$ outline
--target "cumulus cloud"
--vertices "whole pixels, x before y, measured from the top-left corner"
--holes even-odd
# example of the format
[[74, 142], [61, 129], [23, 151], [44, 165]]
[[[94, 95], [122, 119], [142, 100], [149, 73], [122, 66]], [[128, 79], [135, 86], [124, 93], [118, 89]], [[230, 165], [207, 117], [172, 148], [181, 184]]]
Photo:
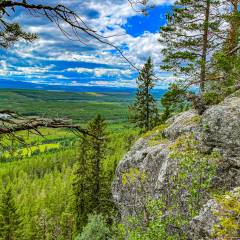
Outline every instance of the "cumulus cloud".
[[[136, 70], [131, 68], [124, 59], [120, 58], [118, 52], [111, 47], [92, 40], [83, 35], [81, 35], [87, 42], [87, 46], [83, 45], [76, 41], [69, 41], [54, 24], [43, 20], [36, 19], [37, 24], [31, 20], [33, 18], [26, 17], [26, 13], [22, 12], [13, 20], [21, 22], [26, 30], [39, 34], [40, 36], [38, 40], [31, 44], [20, 42], [12, 49], [9, 50], [5, 53], [16, 57], [22, 61], [20, 67], [16, 62], [11, 64], [15, 65], [9, 69], [9, 62], [6, 60], [0, 62], [1, 66], [0, 75], [24, 75], [30, 80], [32, 77], [45, 79], [50, 78], [62, 79], [67, 79], [71, 78], [66, 74], [73, 73], [80, 75], [80, 80], [76, 82], [80, 85], [81, 74], [92, 74], [95, 78], [115, 77], [118, 81], [105, 81], [99, 80], [93, 81], [89, 80], [89, 85], [96, 84], [94, 85], [104, 84], [108, 86], [112, 86], [116, 83], [116, 86], [135, 86], [134, 79], [128, 80], [136, 74]], [[156, 66], [156, 72], [159, 71], [161, 45], [158, 42], [158, 33], [150, 32], [145, 32], [138, 36], [133, 36], [127, 33], [124, 27], [129, 18], [141, 14], [130, 7], [128, 0], [95, 0], [81, 1], [77, 0], [65, 1], [52, 0], [51, 4], [60, 3], [67, 5], [79, 13], [84, 21], [92, 28], [97, 30], [99, 33], [109, 37], [108, 41], [112, 42], [117, 46], [123, 49], [124, 55], [139, 69], [150, 55], [153, 59]], [[54, 66], [51, 62], [57, 65], [61, 62], [68, 62], [69, 67], [58, 71], [53, 71]], [[100, 65], [94, 68], [90, 67], [71, 67], [72, 63], [77, 63], [77, 62]], [[151, 0], [151, 3], [157, 5], [168, 4], [172, 4], [175, 0]], [[48, 66], [42, 67], [33, 66], [39, 63], [47, 63]], [[107, 67], [99, 66], [103, 64]], [[119, 80], [120, 78], [126, 80]]]

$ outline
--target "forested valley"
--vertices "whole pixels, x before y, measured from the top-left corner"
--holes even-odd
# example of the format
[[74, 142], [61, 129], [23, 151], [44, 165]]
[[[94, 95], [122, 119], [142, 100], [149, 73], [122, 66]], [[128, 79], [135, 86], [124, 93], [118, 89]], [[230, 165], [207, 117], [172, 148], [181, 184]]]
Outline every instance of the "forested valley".
[[[73, 8], [63, 1], [0, 0], [0, 77], [0, 133], [0, 240], [125, 240], [240, 239], [240, 127], [240, 0], [228, 0], [126, 1], [127, 10], [121, 10], [145, 18], [152, 17], [150, 12], [164, 4], [163, 22], [152, 47], [160, 48], [158, 54], [145, 55], [141, 64], [134, 62], [134, 57], [129, 57], [130, 47], [111, 40], [117, 36], [110, 21], [106, 29], [114, 34], [105, 36], [99, 22], [99, 29], [91, 29], [91, 24], [99, 18], [98, 14], [87, 9], [88, 0], [82, 6], [79, 1], [73, 1]], [[39, 74], [48, 74], [53, 82], [49, 90], [30, 88], [18, 88], [1, 86], [4, 76], [23, 77], [18, 71], [25, 70], [24, 77], [32, 73], [20, 65], [14, 70], [14, 64], [23, 61], [10, 54], [24, 42], [30, 49], [46, 33], [44, 29], [46, 22], [51, 24], [50, 31], [56, 30], [72, 48], [76, 43], [90, 51], [96, 45], [99, 53], [114, 55], [110, 61], [113, 67], [116, 60], [129, 69], [122, 70], [127, 80], [120, 79], [120, 74], [114, 67], [108, 78], [114, 77], [114, 84], [121, 83], [121, 88], [103, 88], [98, 91], [71, 91], [66, 88], [57, 89], [58, 85], [52, 80], [57, 71], [59, 80], [70, 81], [75, 65], [71, 66], [69, 60], [58, 60], [60, 65], [67, 61], [67, 76], [63, 75], [63, 70], [52, 70], [57, 62], [43, 69], [35, 67], [35, 78]], [[96, 70], [98, 62], [94, 62], [92, 69], [76, 68], [76, 72], [84, 77]], [[94, 77], [105, 76], [106, 69], [102, 62]], [[139, 23], [144, 39], [148, 39], [144, 26]], [[76, 86], [89, 86], [72, 81], [71, 90]], [[49, 61], [39, 54], [34, 61]], [[82, 61], [81, 56], [73, 55], [74, 63]], [[113, 8], [121, 2], [105, 1]], [[159, 16], [153, 15], [152, 22], [162, 21]], [[126, 88], [128, 81], [134, 81], [134, 87]], [[109, 85], [107, 81], [100, 79], [97, 84]], [[90, 1], [92, 5], [104, 6], [104, 0], [100, 4]], [[46, 83], [41, 80], [35, 83], [42, 87]], [[24, 56], [31, 66], [30, 54]], [[129, 78], [129, 71], [135, 73], [133, 80]], [[29, 19], [19, 20], [26, 12]], [[53, 40], [49, 39], [49, 45], [43, 51], [48, 51]], [[88, 25], [88, 15], [94, 15]], [[39, 19], [46, 21], [41, 26]], [[83, 9], [74, 10], [77, 5]], [[52, 52], [49, 57], [56, 57]]]

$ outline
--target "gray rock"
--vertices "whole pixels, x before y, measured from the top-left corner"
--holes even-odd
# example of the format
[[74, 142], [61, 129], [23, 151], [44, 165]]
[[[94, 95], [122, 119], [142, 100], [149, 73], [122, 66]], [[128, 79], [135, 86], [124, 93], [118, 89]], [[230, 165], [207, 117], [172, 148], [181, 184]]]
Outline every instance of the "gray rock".
[[196, 132], [199, 125], [200, 117], [197, 112], [198, 111], [193, 110], [189, 110], [189, 111], [184, 112], [170, 118], [167, 122], [167, 123], [169, 126], [164, 131], [164, 136], [165, 136], [170, 139], [175, 139], [181, 135], [185, 133], [192, 132]]
[[135, 144], [120, 163], [116, 171], [115, 178], [113, 183], [112, 190], [113, 197], [116, 203], [121, 214], [122, 218], [133, 215], [142, 210], [142, 209], [146, 202], [149, 197], [154, 198], [158, 196], [158, 191], [163, 185], [164, 179], [170, 165], [170, 159], [168, 159], [169, 151], [166, 144], [161, 144], [154, 146], [148, 146], [148, 139], [141, 139], [135, 143]]
[[[224, 211], [225, 211], [221, 205], [215, 200], [214, 199], [210, 199], [202, 208], [198, 216], [195, 217], [190, 223], [190, 227], [189, 236], [191, 240], [206, 240], [215, 239], [211, 236], [213, 236], [213, 231], [215, 226], [218, 226], [219, 217], [223, 216], [224, 218]], [[228, 198], [229, 194], [238, 200], [240, 201], [240, 188], [238, 187], [234, 189], [227, 195], [225, 196], [226, 200]], [[224, 239], [222, 238], [217, 238], [220, 239]], [[230, 212], [227, 213], [230, 214]]]
[[[133, 146], [120, 163], [117, 168], [112, 188], [113, 197], [123, 218], [135, 214], [139, 211], [142, 211], [144, 205], [149, 198], [158, 198], [160, 194], [164, 192], [170, 176], [173, 176], [177, 171], [177, 160], [169, 157], [171, 152], [169, 149], [169, 145], [173, 144], [171, 140], [165, 141], [154, 146], [150, 146], [151, 139], [155, 137], [156, 133], [154, 133], [148, 137], [139, 139]], [[177, 138], [177, 137], [184, 133], [196, 131], [199, 117], [196, 111], [191, 110], [171, 118], [167, 123], [171, 125], [165, 130], [164, 134], [171, 139]]]
[[[212, 184], [213, 188], [220, 189], [231, 190], [235, 187], [240, 185], [240, 97], [233, 96], [228, 98], [219, 105], [213, 106], [204, 113], [201, 119], [196, 111], [191, 110], [180, 114], [171, 118], [168, 122], [168, 126], [163, 133], [168, 138], [163, 141], [153, 141], [158, 144], [151, 147], [151, 141], [157, 134], [152, 135], [137, 141], [119, 164], [117, 168], [115, 177], [112, 188], [113, 197], [122, 217], [131, 216], [139, 212], [143, 212], [145, 203], [151, 198], [157, 198], [161, 195], [171, 196], [171, 188], [172, 190], [171, 180], [178, 171], [178, 160], [171, 158], [171, 150], [170, 146], [175, 142], [177, 138], [183, 134], [192, 133], [202, 142], [201, 146], [201, 150], [206, 150], [210, 152], [213, 150], [219, 150], [220, 154], [216, 176]], [[217, 208], [217, 203], [213, 200], [209, 200], [207, 194], [203, 202], [206, 203], [197, 217], [192, 220], [191, 225], [192, 229], [189, 233], [193, 233], [191, 240], [209, 239], [211, 228], [217, 219], [210, 213]], [[179, 198], [184, 206], [184, 194], [188, 193], [183, 191], [182, 195]]]
[[220, 152], [223, 158], [217, 170], [218, 173], [216, 177], [216, 181], [215, 186], [226, 187], [226, 190], [229, 190], [236, 186], [240, 185], [240, 97], [230, 97], [218, 105], [212, 107], [206, 111], [202, 117], [201, 125], [202, 147], [203, 151], [209, 151], [216, 150]]
[[233, 98], [228, 98], [220, 104], [212, 107], [205, 112], [202, 118], [201, 124], [201, 128], [203, 135], [203, 142], [206, 146], [219, 149], [226, 153], [240, 153], [240, 98], [236, 97], [231, 97]]
[[212, 239], [212, 230], [215, 224], [217, 224], [217, 216], [213, 213], [216, 212], [219, 208], [219, 206], [215, 199], [211, 199], [204, 205], [198, 216], [197, 216], [191, 221], [190, 226], [191, 230], [189, 231], [190, 239], [193, 240], [208, 240]]

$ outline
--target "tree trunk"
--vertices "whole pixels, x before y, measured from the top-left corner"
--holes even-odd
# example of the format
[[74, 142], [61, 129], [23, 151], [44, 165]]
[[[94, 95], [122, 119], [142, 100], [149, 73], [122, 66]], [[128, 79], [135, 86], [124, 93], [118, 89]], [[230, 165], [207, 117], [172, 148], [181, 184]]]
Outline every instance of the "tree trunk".
[[147, 83], [146, 90], [146, 128], [149, 132], [150, 129], [149, 118], [149, 87]]
[[[237, 19], [236, 21], [236, 15], [238, 14], [239, 10], [238, 10], [239, 8], [240, 0], [230, 0], [230, 4], [231, 4], [233, 18], [230, 21], [230, 27], [228, 39], [227, 44], [227, 51], [229, 52], [233, 51], [233, 49], [237, 48], [238, 44], [238, 37], [239, 23]], [[233, 55], [237, 53], [235, 52], [234, 52]]]
[[202, 52], [201, 65], [200, 82], [200, 86], [201, 92], [204, 92], [205, 88], [206, 74], [206, 70], [207, 52], [208, 47], [209, 25], [210, 7], [210, 1], [212, 0], [207, 0], [206, 3], [206, 9], [205, 13], [204, 28], [203, 41]]

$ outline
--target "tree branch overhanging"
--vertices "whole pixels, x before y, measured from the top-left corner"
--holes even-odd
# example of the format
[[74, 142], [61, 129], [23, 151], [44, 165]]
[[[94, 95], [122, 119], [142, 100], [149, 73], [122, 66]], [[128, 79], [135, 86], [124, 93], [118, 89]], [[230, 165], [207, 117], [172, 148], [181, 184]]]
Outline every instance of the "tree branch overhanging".
[[[113, 36], [104, 36], [96, 31], [89, 27], [81, 17], [73, 11], [67, 7], [63, 5], [49, 6], [51, 5], [35, 4], [29, 3], [25, 0], [20, 1], [4, 0], [0, 2], [0, 13], [8, 15], [8, 9], [15, 12], [15, 8], [18, 7], [24, 8], [34, 15], [43, 15], [47, 18], [52, 22], [56, 24], [61, 31], [68, 39], [78, 41], [85, 44], [85, 40], [83, 38], [82, 34], [101, 43], [109, 46], [116, 50], [120, 55], [131, 67], [139, 72], [140, 71], [125, 55], [123, 50], [119, 47], [115, 45], [115, 43], [107, 40]], [[62, 23], [67, 23], [71, 30], [71, 34], [63, 28]]]
[[20, 138], [16, 136], [16, 133], [20, 131], [28, 131], [43, 136], [40, 131], [39, 129], [42, 128], [53, 128], [55, 129], [60, 128], [67, 129], [77, 134], [82, 134], [90, 136], [95, 138], [95, 136], [91, 134], [88, 130], [83, 128], [78, 125], [73, 125], [70, 121], [62, 119], [58, 119], [36, 118], [26, 118], [21, 116], [14, 112], [7, 110], [2, 110], [4, 111], [0, 111], [0, 135], [9, 135], [18, 139], [18, 140], [22, 140]]

